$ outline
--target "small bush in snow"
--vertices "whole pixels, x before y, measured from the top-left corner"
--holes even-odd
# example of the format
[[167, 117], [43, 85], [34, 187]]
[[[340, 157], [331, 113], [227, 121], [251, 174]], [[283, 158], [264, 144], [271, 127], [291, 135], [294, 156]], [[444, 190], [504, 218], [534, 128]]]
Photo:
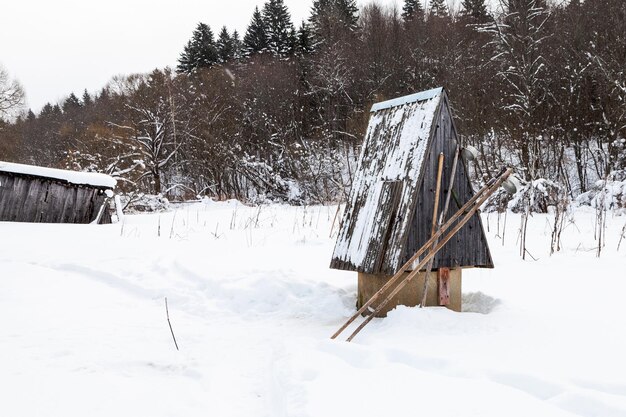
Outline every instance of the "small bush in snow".
[[591, 190], [576, 197], [576, 204], [584, 206], [590, 206], [596, 208], [601, 207], [612, 210], [621, 209], [626, 209], [626, 170], [611, 171], [606, 180], [598, 180]]
[[139, 194], [126, 194], [120, 196], [124, 213], [162, 212], [170, 210], [170, 204], [168, 200], [161, 195]]
[[521, 213], [526, 212], [528, 204], [530, 213], [548, 213], [549, 207], [561, 204], [567, 199], [567, 193], [563, 186], [553, 181], [541, 178], [533, 181], [526, 184], [512, 196], [502, 189], [500, 189], [489, 198], [484, 206], [484, 212], [502, 212], [508, 209], [515, 213]]

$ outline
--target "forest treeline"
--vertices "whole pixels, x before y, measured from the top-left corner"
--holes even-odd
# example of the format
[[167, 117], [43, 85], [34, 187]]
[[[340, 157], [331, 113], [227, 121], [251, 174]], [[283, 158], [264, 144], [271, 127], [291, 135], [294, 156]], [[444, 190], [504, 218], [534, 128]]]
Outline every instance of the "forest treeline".
[[38, 114], [29, 111], [11, 122], [0, 121], [0, 159], [57, 167], [105, 172], [118, 177], [121, 189], [183, 198], [202, 195], [249, 200], [268, 198], [297, 202], [329, 202], [346, 197], [372, 103], [438, 86], [447, 88], [463, 143], [475, 146], [482, 153], [474, 169], [477, 181], [495, 173], [502, 164], [512, 164], [524, 180], [546, 178], [564, 186], [572, 196], [587, 190], [594, 181], [626, 165], [626, 3], [622, 0], [572, 0], [554, 4], [541, 0], [505, 0], [499, 9], [489, 12], [484, 0], [462, 0], [460, 10], [451, 13], [444, 0], [431, 0], [426, 11], [421, 0], [406, 0], [396, 10], [372, 2], [359, 10], [354, 0], [314, 0], [309, 19], [294, 26], [283, 0], [271, 0], [253, 11], [247, 31], [241, 35], [224, 27], [215, 32], [206, 24], [200, 22], [182, 51], [176, 68], [157, 69], [150, 73], [116, 77], [97, 94], [70, 95], [59, 104], [47, 103]]

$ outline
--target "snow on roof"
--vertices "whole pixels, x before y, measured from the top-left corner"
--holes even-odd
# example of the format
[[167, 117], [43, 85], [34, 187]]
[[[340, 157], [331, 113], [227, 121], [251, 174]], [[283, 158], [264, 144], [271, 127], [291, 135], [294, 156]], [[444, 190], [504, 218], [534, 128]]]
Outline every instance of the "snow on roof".
[[21, 174], [54, 179], [66, 181], [73, 184], [82, 185], [90, 185], [95, 187], [114, 188], [116, 185], [116, 180], [112, 177], [104, 174], [98, 173], [80, 172], [28, 165], [0, 161], [0, 172], [7, 172], [17, 174]]
[[413, 94], [374, 104], [369, 112], [374, 112], [411, 103], [418, 102], [431, 99], [437, 97], [442, 93], [443, 89], [442, 87], [438, 87], [433, 89]]
[[[440, 88], [377, 104], [372, 108], [374, 112], [371, 117], [366, 134], [359, 164], [334, 252], [332, 266], [341, 269], [356, 269], [360, 271], [368, 271], [373, 269], [380, 250], [386, 251], [385, 259], [392, 264], [399, 262], [402, 237], [410, 222], [411, 209], [421, 175], [435, 115], [440, 104], [443, 90]], [[387, 193], [383, 188], [394, 182], [401, 182], [397, 212], [400, 219], [393, 227], [387, 248], [382, 250], [376, 235], [384, 233], [385, 216], [389, 216], [390, 208], [381, 203], [388, 200]]]

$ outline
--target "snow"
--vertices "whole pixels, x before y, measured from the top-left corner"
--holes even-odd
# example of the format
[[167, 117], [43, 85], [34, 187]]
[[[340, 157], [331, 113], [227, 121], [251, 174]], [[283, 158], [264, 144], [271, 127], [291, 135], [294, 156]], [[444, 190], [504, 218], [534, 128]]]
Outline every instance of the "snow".
[[115, 188], [116, 184], [116, 180], [112, 177], [104, 174], [98, 173], [81, 172], [65, 170], [36, 166], [6, 162], [0, 161], [0, 171], [8, 172], [18, 174], [23, 174], [41, 177], [50, 178], [66, 181], [73, 184], [82, 185], [89, 185], [97, 187]]
[[596, 208], [603, 207], [614, 210], [621, 210], [626, 211], [626, 171], [616, 171], [611, 174], [607, 180], [598, 180], [590, 191], [577, 196], [576, 201], [578, 204], [591, 206]]
[[[375, 319], [350, 343], [328, 338], [354, 311], [357, 274], [327, 269], [338, 225], [331, 229], [337, 206], [294, 207], [277, 205], [249, 207], [236, 202], [204, 202], [175, 206], [172, 212], [123, 216], [121, 223], [101, 226], [48, 224], [0, 223], [0, 316], [3, 320], [0, 335], [0, 384], [3, 415], [18, 416], [270, 416], [393, 416], [422, 414], [442, 416], [586, 416], [619, 417], [626, 415], [626, 329], [624, 268], [626, 257], [625, 243], [617, 252], [617, 242], [626, 217], [607, 215], [607, 241], [600, 258], [595, 258], [595, 209], [578, 207], [562, 233], [563, 251], [548, 257], [552, 215], [534, 214], [528, 222], [527, 248], [539, 261], [521, 261], [516, 240], [521, 216], [508, 212], [505, 234], [503, 214], [482, 216], [496, 268], [492, 270], [470, 269], [463, 272], [464, 314], [440, 308], [397, 308], [385, 319]], [[175, 349], [165, 315], [164, 297], [168, 298], [170, 318], [181, 351]]]

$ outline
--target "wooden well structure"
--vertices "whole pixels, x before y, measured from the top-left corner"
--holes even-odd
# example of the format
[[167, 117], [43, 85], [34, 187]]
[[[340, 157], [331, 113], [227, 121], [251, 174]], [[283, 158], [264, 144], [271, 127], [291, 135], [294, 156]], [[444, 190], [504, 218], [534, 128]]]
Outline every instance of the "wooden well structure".
[[79, 172], [4, 162], [0, 161], [0, 221], [50, 223], [111, 223], [111, 218], [107, 205], [107, 201], [116, 184], [116, 180], [105, 174]]
[[[358, 272], [358, 287], [357, 308], [372, 297], [430, 237], [435, 200], [439, 154], [444, 154], [443, 178], [439, 204], [440, 209], [450, 192], [450, 211], [455, 212], [474, 195], [465, 163], [461, 157], [458, 161], [452, 190], [447, 189], [452, 173], [451, 167], [459, 143], [446, 92], [442, 87], [415, 94], [375, 104], [371, 110], [371, 115], [360, 158], [332, 257], [331, 268]], [[475, 267], [492, 268], [493, 263], [479, 214], [477, 212], [435, 256], [428, 282], [429, 291], [426, 306], [444, 305], [454, 310], [461, 311], [461, 291], [462, 269]], [[386, 308], [381, 311], [382, 315], [399, 305], [415, 306], [421, 303], [425, 273], [420, 273], [417, 278], [403, 288]]]

